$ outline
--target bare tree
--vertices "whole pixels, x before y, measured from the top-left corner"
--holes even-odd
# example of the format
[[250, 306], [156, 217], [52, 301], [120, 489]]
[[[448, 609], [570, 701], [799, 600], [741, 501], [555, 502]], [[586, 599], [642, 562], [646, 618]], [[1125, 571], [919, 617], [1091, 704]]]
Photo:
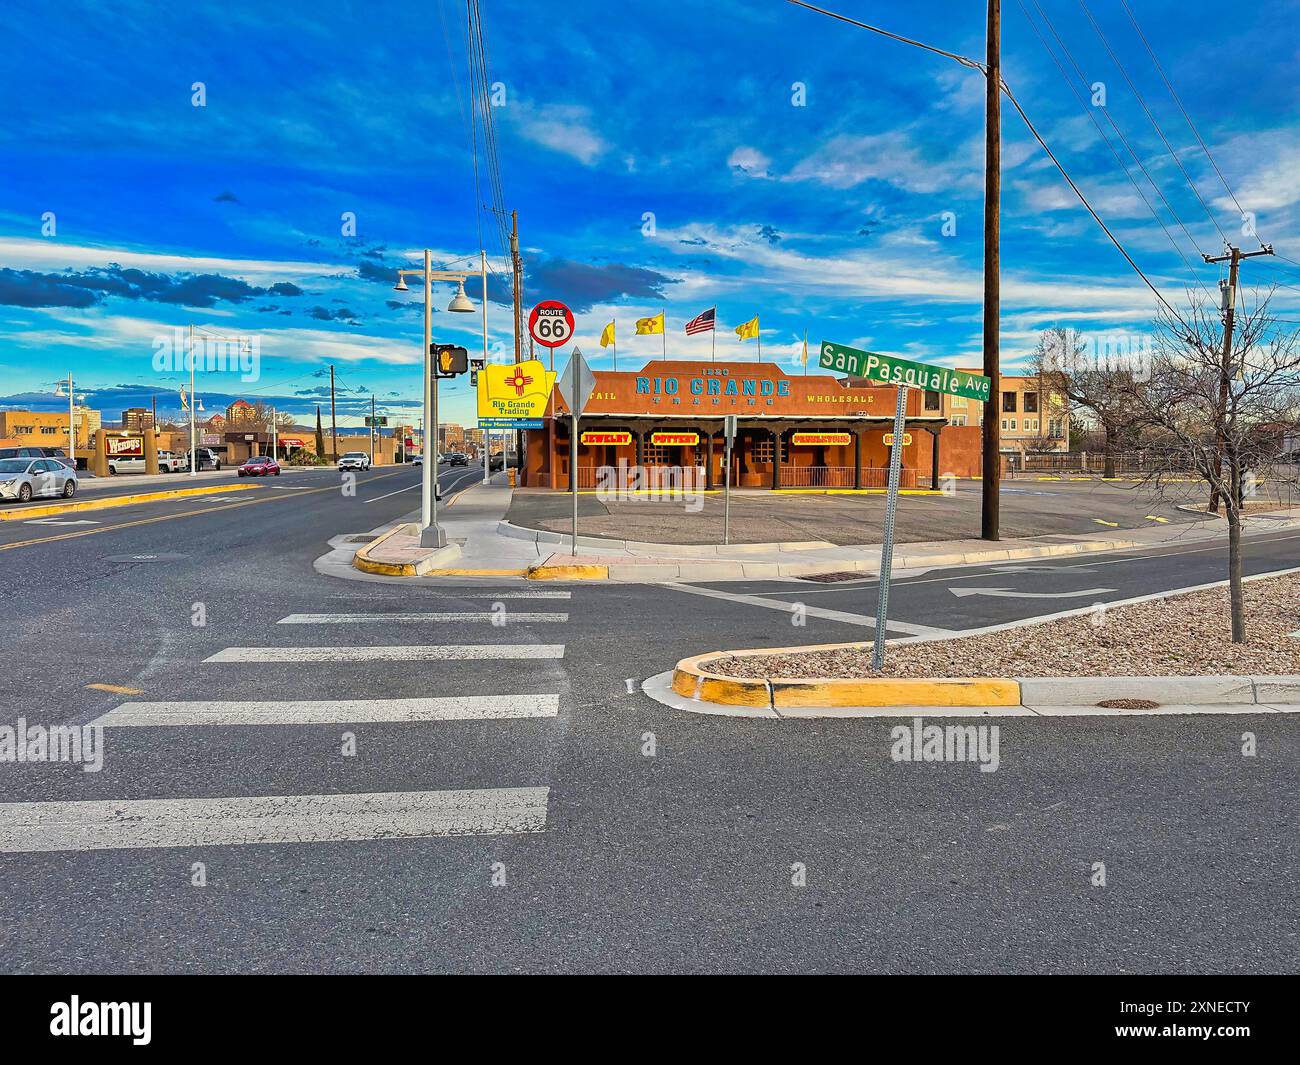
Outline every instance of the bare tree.
[[1034, 372], [1039, 378], [1045, 393], [1063, 395], [1073, 413], [1096, 425], [1103, 434], [1104, 477], [1115, 477], [1115, 453], [1123, 437], [1137, 433], [1141, 426], [1140, 405], [1135, 400], [1135, 391], [1145, 376], [1145, 367], [1133, 359], [1117, 354], [1094, 352], [1089, 354], [1087, 341], [1074, 329], [1053, 327], [1043, 331], [1032, 357]]
[[1228, 528], [1228, 561], [1233, 643], [1246, 641], [1241, 556], [1242, 518], [1247, 502], [1267, 478], [1295, 480], [1295, 467], [1283, 465], [1285, 442], [1300, 423], [1300, 333], [1281, 331], [1268, 309], [1271, 294], [1256, 294], [1238, 310], [1231, 351], [1225, 356], [1218, 308], [1193, 298], [1186, 319], [1163, 309], [1156, 321], [1156, 334], [1148, 381], [1128, 391], [1134, 415], [1159, 430], [1159, 466], [1148, 479], [1157, 486], [1171, 474], [1194, 472], [1225, 505]]

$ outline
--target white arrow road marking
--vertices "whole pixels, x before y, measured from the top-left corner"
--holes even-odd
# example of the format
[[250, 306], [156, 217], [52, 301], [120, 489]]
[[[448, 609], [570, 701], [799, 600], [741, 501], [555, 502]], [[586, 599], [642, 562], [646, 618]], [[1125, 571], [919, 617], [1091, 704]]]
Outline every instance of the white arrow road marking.
[[304, 647], [235, 647], [227, 648], [205, 659], [205, 663], [235, 663], [340, 662], [386, 661], [537, 659], [559, 659], [564, 657], [564, 645], [500, 645], [431, 645]]
[[[794, 604], [756, 596], [732, 593], [685, 584], [667, 583], [666, 587], [682, 592], [739, 603], [746, 605], [777, 610], [790, 615], [793, 611]], [[875, 627], [875, 619], [865, 615], [806, 605], [802, 608], [806, 615], [860, 626]], [[952, 630], [944, 629], [899, 621], [891, 618], [886, 628], [911, 635], [943, 637], [958, 635]]]
[[553, 717], [558, 715], [558, 695], [471, 696], [325, 701], [236, 701], [126, 702], [92, 722], [107, 727], [202, 725], [356, 724], [510, 719]]
[[87, 519], [74, 520], [68, 519], [46, 518], [44, 519], [34, 519], [23, 522], [25, 524], [68, 526], [93, 525], [100, 524], [100, 522]]
[[494, 622], [498, 617], [507, 622], [567, 622], [569, 615], [565, 613], [541, 612], [518, 612], [504, 611], [500, 614], [490, 611], [486, 612], [406, 613], [296, 614], [292, 614], [280, 620], [277, 624], [358, 624], [391, 622], [402, 623], [447, 622]]
[[548, 787], [224, 798], [32, 802], [0, 805], [0, 853], [350, 841], [480, 834], [495, 835], [545, 831]]
[[960, 597], [975, 595], [1023, 599], [1064, 599], [1094, 596], [1115, 591], [1111, 588], [1096, 588], [1064, 592], [1042, 593], [1024, 592], [1001, 588], [961, 588], [951, 587], [947, 589], [954, 595]]

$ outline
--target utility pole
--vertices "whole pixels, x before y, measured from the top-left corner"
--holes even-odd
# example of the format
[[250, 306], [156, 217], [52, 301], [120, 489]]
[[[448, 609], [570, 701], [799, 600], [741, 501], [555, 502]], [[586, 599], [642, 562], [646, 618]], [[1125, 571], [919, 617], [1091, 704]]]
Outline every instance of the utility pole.
[[[1230, 262], [1228, 286], [1223, 291], [1224, 332], [1222, 346], [1219, 388], [1217, 440], [1216, 448], [1217, 466], [1221, 470], [1223, 453], [1226, 443], [1222, 428], [1227, 415], [1230, 381], [1232, 373], [1232, 344], [1234, 329], [1235, 306], [1240, 260], [1274, 253], [1271, 245], [1262, 245], [1260, 250], [1243, 254], [1239, 247], [1229, 246], [1227, 254], [1213, 257], [1203, 254], [1204, 261], [1209, 264]], [[1220, 494], [1216, 486], [1211, 489], [1210, 510], [1217, 514]]]
[[986, 135], [984, 236], [983, 374], [990, 378], [990, 393], [984, 408], [982, 480], [982, 539], [999, 541], [1001, 464], [1000, 433], [1000, 158], [1000, 0], [988, 0], [986, 47]]
[[370, 443], [370, 451], [371, 465], [374, 466], [375, 456], [375, 438], [377, 431], [375, 395], [372, 392], [371, 436]]
[[[513, 279], [514, 350], [516, 365], [521, 361], [522, 351], [522, 263], [519, 251], [517, 219], [517, 210], [511, 210], [512, 228], [510, 244], [511, 248]], [[516, 461], [523, 467], [522, 451], [523, 431], [516, 429]], [[503, 472], [506, 465], [506, 458], [503, 438]], [[553, 370], [553, 351], [551, 369]]]
[[510, 241], [513, 277], [514, 350], [516, 364], [521, 361], [522, 347], [522, 264], [519, 252], [517, 220], [517, 211], [511, 211], [512, 229]]
[[332, 460], [336, 465], [338, 460], [337, 443], [336, 407], [335, 384], [335, 369], [331, 363], [330, 371], [331, 413], [331, 448]]

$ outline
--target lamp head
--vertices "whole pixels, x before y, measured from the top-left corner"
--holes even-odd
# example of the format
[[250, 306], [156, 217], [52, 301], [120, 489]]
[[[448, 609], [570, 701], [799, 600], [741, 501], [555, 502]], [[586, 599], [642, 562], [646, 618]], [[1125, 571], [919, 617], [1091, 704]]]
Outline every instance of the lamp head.
[[461, 313], [473, 313], [475, 310], [474, 304], [467, 296], [464, 289], [464, 282], [463, 279], [458, 282], [458, 290], [456, 295], [446, 309], [450, 312]]

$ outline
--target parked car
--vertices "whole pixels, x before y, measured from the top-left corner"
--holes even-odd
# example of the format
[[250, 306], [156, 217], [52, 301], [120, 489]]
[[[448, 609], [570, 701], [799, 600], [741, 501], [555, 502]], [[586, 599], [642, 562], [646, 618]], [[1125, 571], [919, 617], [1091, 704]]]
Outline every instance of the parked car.
[[371, 466], [370, 456], [363, 452], [350, 452], [342, 455], [338, 462], [338, 470], [351, 469], [369, 470]]
[[70, 466], [74, 465], [62, 448], [38, 446], [0, 447], [0, 459], [11, 458], [52, 458]]
[[269, 456], [253, 456], [239, 467], [237, 472], [240, 477], [247, 476], [259, 476], [280, 475], [281, 469], [278, 463]]
[[15, 499], [24, 503], [37, 496], [59, 496], [70, 498], [76, 493], [78, 482], [75, 470], [54, 458], [23, 458], [0, 458], [0, 498]]
[[496, 453], [491, 455], [489, 461], [491, 470], [501, 469], [504, 464], [504, 455], [501, 453]]
[[158, 455], [158, 463], [160, 472], [181, 472], [189, 467], [187, 458], [168, 450], [159, 450]]
[[423, 457], [421, 453], [415, 453], [411, 458], [411, 463], [415, 465], [422, 465]]
[[108, 466], [110, 474], [115, 475], [121, 473], [146, 473], [146, 463], [144, 458], [140, 456], [119, 456], [108, 458]]
[[466, 454], [459, 452], [452, 452], [444, 456], [446, 463], [451, 466], [469, 466], [469, 460]]
[[[209, 448], [197, 448], [197, 469], [201, 471], [207, 469], [219, 471], [222, 467], [221, 459]], [[191, 469], [193, 463], [187, 451], [183, 468], [187, 470]]]

